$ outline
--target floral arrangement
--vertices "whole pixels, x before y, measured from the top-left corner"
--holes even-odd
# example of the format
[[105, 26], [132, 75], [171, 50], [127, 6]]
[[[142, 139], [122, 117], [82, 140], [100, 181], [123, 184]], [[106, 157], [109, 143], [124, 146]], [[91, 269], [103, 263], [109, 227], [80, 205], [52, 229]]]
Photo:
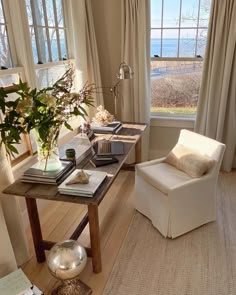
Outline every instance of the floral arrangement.
[[16, 90], [15, 91], [19, 96], [16, 100], [12, 101], [7, 100], [8, 92], [4, 88], [0, 88], [0, 109], [3, 115], [3, 119], [0, 125], [1, 140], [0, 144], [4, 143], [8, 154], [13, 155], [18, 152], [14, 145], [20, 143], [21, 139], [21, 134], [28, 133], [32, 130], [35, 132], [37, 141], [41, 142], [41, 149], [44, 158], [48, 159], [52, 153], [53, 147], [57, 141], [60, 130], [63, 125], [72, 131], [72, 129], [68, 121], [73, 116], [80, 116], [85, 117], [87, 113], [83, 105], [92, 106], [93, 97], [92, 96], [95, 91], [95, 86], [92, 84], [87, 84], [77, 93], [71, 92], [75, 71], [70, 65], [64, 74], [64, 75], [51, 86], [40, 90], [36, 89], [30, 89], [27, 84], [20, 81], [20, 83], [14, 86]]
[[99, 125], [104, 126], [108, 125], [110, 123], [114, 120], [114, 116], [109, 113], [101, 104], [98, 108], [97, 106], [97, 111], [93, 119], [93, 123], [94, 122]]

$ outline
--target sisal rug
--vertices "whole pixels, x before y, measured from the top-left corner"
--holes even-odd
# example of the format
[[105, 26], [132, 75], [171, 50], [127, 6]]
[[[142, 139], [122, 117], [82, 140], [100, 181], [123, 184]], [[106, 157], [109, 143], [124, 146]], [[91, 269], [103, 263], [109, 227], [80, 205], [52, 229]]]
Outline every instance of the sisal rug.
[[104, 291], [103, 295], [236, 295], [236, 173], [230, 173], [220, 175], [217, 196], [217, 203], [218, 211], [217, 220], [192, 231], [174, 240], [163, 238], [146, 217], [136, 212], [131, 223], [129, 230], [123, 243]]

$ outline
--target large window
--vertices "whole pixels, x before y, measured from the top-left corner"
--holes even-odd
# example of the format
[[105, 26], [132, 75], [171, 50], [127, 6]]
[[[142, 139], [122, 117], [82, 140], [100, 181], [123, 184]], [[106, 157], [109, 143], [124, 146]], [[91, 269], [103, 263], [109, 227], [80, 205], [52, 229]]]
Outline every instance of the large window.
[[151, 0], [151, 76], [152, 98], [151, 113], [170, 114], [192, 115], [196, 113], [196, 109], [201, 80], [203, 59], [205, 50], [208, 24], [210, 7], [211, 0]]
[[[25, 0], [25, 6], [17, 1], [0, 0], [0, 87], [6, 87], [10, 90], [13, 83], [18, 84], [20, 79], [26, 81], [31, 88], [35, 87], [40, 88], [52, 85], [66, 70], [68, 62], [73, 63], [73, 60], [69, 60], [66, 37], [67, 33], [66, 21], [64, 17], [64, 5], [67, 0]], [[29, 155], [31, 151], [28, 137], [22, 136], [22, 143], [16, 147], [19, 152], [18, 158], [14, 159], [14, 163], [16, 163]], [[11, 93], [8, 97], [8, 100], [14, 100], [19, 96], [15, 93]], [[25, 27], [27, 20], [28, 17], [29, 28]], [[24, 50], [17, 50], [21, 45]], [[26, 42], [22, 44], [22, 36]], [[29, 31], [31, 39], [28, 38]], [[0, 122], [2, 115], [0, 111]], [[32, 47], [32, 56], [30, 47]], [[32, 69], [33, 62], [35, 64]], [[16, 14], [14, 11], [16, 8]], [[19, 27], [19, 33], [17, 30]]]
[[26, 0], [26, 5], [32, 45], [34, 60], [35, 63], [41, 64], [63, 60], [68, 59], [67, 53], [66, 30], [64, 20], [63, 5], [62, 0]]
[[0, 65], [1, 69], [12, 67], [12, 62], [9, 44], [8, 33], [8, 23], [6, 22], [5, 13], [3, 7], [3, 5], [2, 0], [0, 0]]

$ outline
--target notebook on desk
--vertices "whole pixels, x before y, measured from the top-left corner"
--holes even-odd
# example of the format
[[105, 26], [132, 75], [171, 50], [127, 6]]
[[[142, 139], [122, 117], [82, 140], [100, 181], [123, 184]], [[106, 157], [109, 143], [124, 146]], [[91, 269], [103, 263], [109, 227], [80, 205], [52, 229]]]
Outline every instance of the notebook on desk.
[[99, 140], [101, 141], [97, 141], [94, 146], [94, 149], [97, 155], [123, 155], [124, 153], [124, 144], [123, 142], [115, 141], [103, 140]]

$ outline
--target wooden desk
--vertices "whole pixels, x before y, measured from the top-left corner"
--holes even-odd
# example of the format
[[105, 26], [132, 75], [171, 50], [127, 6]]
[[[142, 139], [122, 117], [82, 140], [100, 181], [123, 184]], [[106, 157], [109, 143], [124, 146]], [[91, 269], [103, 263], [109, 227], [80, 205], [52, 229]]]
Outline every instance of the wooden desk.
[[143, 124], [123, 124], [123, 128], [115, 135], [106, 135], [106, 138], [110, 137], [110, 140], [119, 141], [123, 141], [125, 153], [122, 155], [117, 156], [119, 163], [109, 165], [95, 168], [89, 163], [90, 158], [84, 159], [86, 160], [77, 167], [89, 170], [107, 171], [108, 175], [106, 179], [98, 189], [93, 198], [90, 198], [59, 194], [57, 186], [41, 184], [22, 183], [19, 179], [2, 192], [9, 194], [25, 197], [30, 223], [37, 261], [40, 262], [45, 262], [45, 250], [50, 250], [56, 242], [43, 240], [37, 206], [36, 199], [41, 199], [55, 201], [60, 201], [69, 202], [87, 205], [88, 211], [70, 238], [71, 239], [77, 240], [87, 224], [89, 222], [90, 240], [91, 248], [86, 248], [88, 256], [92, 257], [93, 270], [96, 274], [102, 271], [99, 229], [99, 224], [98, 207], [113, 182], [118, 174], [131, 151], [135, 148], [136, 156], [136, 162], [141, 162], [141, 137], [147, 125]]

